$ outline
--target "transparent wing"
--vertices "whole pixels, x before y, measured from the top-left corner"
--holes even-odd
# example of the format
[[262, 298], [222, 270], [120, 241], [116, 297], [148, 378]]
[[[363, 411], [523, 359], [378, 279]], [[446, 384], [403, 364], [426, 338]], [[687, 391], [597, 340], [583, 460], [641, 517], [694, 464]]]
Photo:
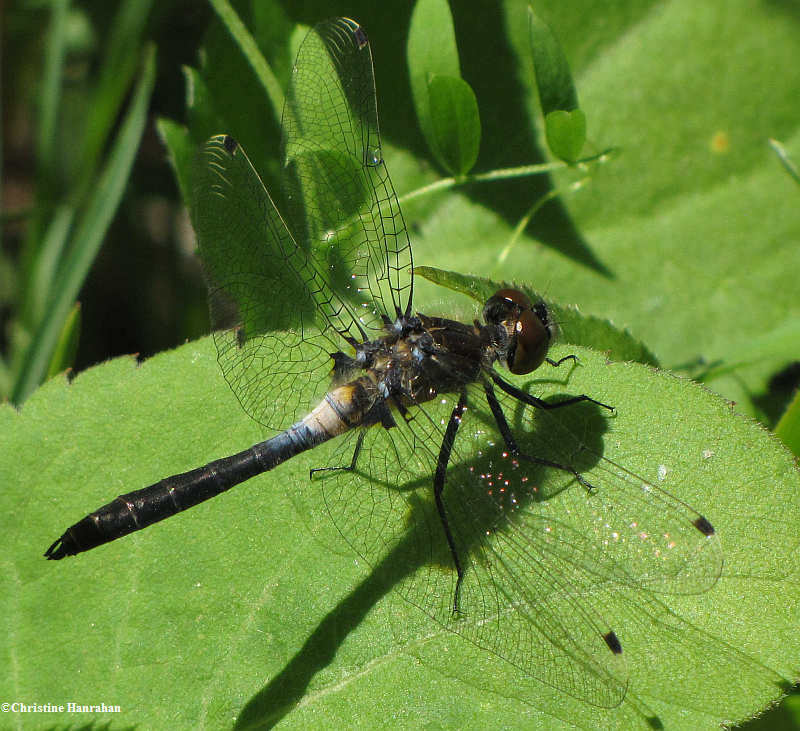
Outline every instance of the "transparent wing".
[[212, 324], [222, 372], [248, 415], [269, 428], [281, 431], [302, 416], [310, 405], [296, 402], [297, 387], [314, 377], [326, 386], [331, 366], [330, 354], [340, 348], [338, 328], [348, 319], [348, 309], [335, 295], [300, 247], [296, 244], [246, 154], [231, 137], [221, 135], [211, 138], [202, 149], [195, 175], [194, 225], [208, 284]]
[[412, 288], [412, 254], [402, 214], [382, 157], [371, 52], [364, 30], [352, 20], [340, 18], [317, 25], [305, 38], [293, 67], [283, 118], [284, 175], [282, 179], [287, 208], [287, 220], [296, 240], [303, 244], [340, 297], [354, 304], [362, 324], [372, 337], [383, 332], [382, 314], [393, 317], [410, 311]]
[[[712, 525], [692, 507], [656, 485], [603, 455], [603, 433], [612, 422], [604, 410], [592, 403], [581, 403], [553, 411], [532, 408], [497, 390], [497, 395], [523, 454], [547, 459], [577, 470], [592, 486], [591, 490], [579, 485], [568, 473], [541, 467], [523, 459], [516, 460], [504, 453], [493, 461], [493, 469], [480, 478], [489, 489], [495, 489], [499, 481], [509, 480], [509, 485], [499, 485], [506, 496], [516, 482], [535, 487], [529, 488], [534, 499], [525, 503], [527, 515], [533, 509], [570, 527], [591, 543], [593, 555], [607, 557], [600, 565], [615, 570], [597, 577], [663, 594], [698, 594], [711, 589], [721, 574], [724, 556]], [[503, 441], [489, 431], [484, 449]]]
[[627, 676], [623, 656], [612, 651], [606, 638], [614, 629], [609, 591], [621, 585], [662, 592], [695, 593], [711, 588], [721, 572], [722, 556], [717, 537], [705, 534], [694, 525], [700, 516], [682, 502], [602, 457], [594, 441], [602, 432], [602, 416], [579, 406], [569, 407], [570, 415], [534, 410], [505, 395], [497, 394], [522, 451], [576, 467], [596, 488], [590, 493], [567, 473], [508, 456], [480, 387], [471, 388], [448, 468], [443, 496], [448, 521], [465, 573], [457, 614], [453, 610], [457, 574], [433, 498], [433, 480], [445, 429], [456, 400], [450, 397], [413, 409], [413, 419], [388, 430], [376, 426], [367, 430], [355, 471], [320, 473], [327, 509], [344, 538], [372, 567], [388, 573], [396, 590], [440, 624], [544, 683], [600, 707], [616, 707], [626, 694]]
[[298, 385], [312, 379], [320, 384], [320, 396], [329, 382], [331, 354], [343, 348], [343, 338], [350, 344], [383, 333], [383, 314], [394, 317], [400, 309], [409, 310], [411, 294], [411, 251], [398, 203], [381, 155], [370, 49], [363, 31], [353, 21], [338, 19], [318, 25], [303, 41], [289, 87], [283, 121], [284, 168], [283, 172], [284, 212], [282, 216], [241, 147], [228, 136], [215, 136], [206, 143], [196, 165], [193, 222], [208, 281], [212, 323], [222, 372], [248, 415], [269, 428], [280, 431], [304, 415], [313, 404], [297, 401]]

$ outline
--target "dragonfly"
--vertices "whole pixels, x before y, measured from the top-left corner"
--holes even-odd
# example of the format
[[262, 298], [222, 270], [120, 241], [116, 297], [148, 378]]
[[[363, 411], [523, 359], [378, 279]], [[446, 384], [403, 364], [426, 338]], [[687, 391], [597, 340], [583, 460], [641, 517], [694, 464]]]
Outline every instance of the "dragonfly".
[[[54, 561], [99, 547], [203, 502], [304, 452], [336, 443], [325, 455], [339, 461], [312, 468], [308, 483], [347, 544], [375, 570], [390, 555], [404, 564], [392, 588], [440, 626], [508, 663], [516, 671], [598, 707], [617, 707], [627, 694], [627, 664], [603, 596], [614, 585], [667, 593], [698, 594], [712, 588], [721, 572], [722, 552], [712, 523], [683, 501], [609, 459], [555, 415], [582, 409], [605, 419], [614, 409], [584, 394], [546, 401], [518, 385], [520, 378], [542, 367], [558, 367], [575, 356], [554, 360], [547, 355], [558, 328], [547, 305], [516, 288], [500, 289], [484, 303], [482, 321], [464, 322], [415, 312], [412, 250], [399, 203], [388, 174], [381, 147], [371, 49], [364, 29], [351, 19], [339, 18], [318, 24], [303, 41], [291, 74], [282, 121], [281, 199], [273, 200], [241, 145], [230, 135], [214, 135], [202, 148], [195, 167], [192, 218], [207, 279], [214, 337], [222, 373], [247, 414], [273, 435], [246, 450], [120, 496], [70, 526], [44, 553]], [[309, 383], [320, 384], [320, 400], [310, 406], [301, 396]], [[590, 481], [574, 466], [591, 462], [595, 468]]]

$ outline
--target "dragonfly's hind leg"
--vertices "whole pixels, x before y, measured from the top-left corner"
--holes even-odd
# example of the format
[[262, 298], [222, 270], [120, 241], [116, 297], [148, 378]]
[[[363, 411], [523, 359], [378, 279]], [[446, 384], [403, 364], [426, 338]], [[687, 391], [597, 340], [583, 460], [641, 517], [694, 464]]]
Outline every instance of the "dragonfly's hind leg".
[[357, 439], [356, 445], [350, 465], [338, 466], [331, 466], [314, 468], [310, 469], [309, 478], [313, 479], [314, 474], [319, 472], [334, 471], [354, 471], [356, 468], [358, 457], [362, 447], [363, 442], [367, 432], [365, 427], [360, 432]]
[[[579, 473], [567, 465], [531, 455], [524, 454], [520, 451], [501, 406], [494, 392], [494, 388], [490, 382], [486, 380], [484, 387], [488, 403], [504, 441], [509, 451], [514, 457], [547, 467], [558, 469], [570, 474], [590, 493], [596, 488]], [[602, 406], [604, 405], [586, 396], [552, 404], [530, 397], [534, 401], [528, 401], [520, 396], [521, 400], [536, 406], [540, 403], [545, 404], [551, 408], [581, 401], [587, 400]], [[503, 387], [501, 382], [501, 388], [514, 396], [518, 390], [513, 387], [513, 392]], [[528, 396], [523, 391], [518, 393]]]
[[[324, 467], [311, 469], [309, 475], [312, 480], [315, 473], [329, 471], [355, 471], [357, 462], [363, 443], [368, 428], [375, 427], [380, 424], [384, 428], [389, 429], [396, 426], [394, 419], [386, 403], [382, 398], [375, 402], [370, 410], [364, 415], [363, 419], [360, 423], [360, 429], [352, 459], [350, 465]], [[354, 423], [350, 428], [357, 428]]]
[[453, 613], [459, 613], [460, 591], [464, 576], [464, 570], [460, 560], [454, 538], [451, 532], [442, 496], [447, 468], [455, 439], [466, 405], [466, 393], [462, 392], [458, 402], [452, 411], [441, 446], [434, 478], [434, 495], [436, 506], [457, 574], [457, 579], [453, 602]]

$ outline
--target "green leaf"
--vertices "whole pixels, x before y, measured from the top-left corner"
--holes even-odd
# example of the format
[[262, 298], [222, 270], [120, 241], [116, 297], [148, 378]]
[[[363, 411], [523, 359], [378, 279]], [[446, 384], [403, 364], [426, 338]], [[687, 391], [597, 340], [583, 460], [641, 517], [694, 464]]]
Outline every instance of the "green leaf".
[[225, 115], [218, 107], [218, 98], [209, 90], [207, 83], [207, 76], [190, 67], [184, 67], [184, 76], [186, 80], [187, 94], [187, 104], [189, 115], [189, 123], [188, 128], [195, 143], [199, 145], [214, 134], [229, 133]]
[[548, 113], [545, 119], [545, 127], [548, 146], [554, 155], [569, 163], [573, 163], [579, 158], [586, 139], [586, 118], [582, 110], [576, 109], [570, 112], [562, 110], [558, 110]]
[[[795, 463], [777, 441], [722, 400], [689, 381], [634, 364], [613, 364], [590, 350], [579, 349], [580, 365], [567, 374], [553, 370], [528, 381], [537, 396], [588, 393], [616, 407], [616, 416], [605, 420], [601, 452], [699, 508], [715, 525], [726, 557], [723, 578], [704, 595], [678, 596], [616, 588], [602, 595], [624, 647], [630, 678], [627, 701], [615, 709], [596, 709], [525, 677], [436, 626], [395, 595], [341, 543], [319, 504], [320, 521], [293, 511], [289, 499], [295, 490], [317, 489], [308, 479], [309, 467], [334, 463], [340, 444], [323, 445], [218, 498], [141, 532], [66, 561], [48, 563], [40, 555], [67, 525], [116, 495], [248, 446], [260, 436], [218, 374], [213, 342], [206, 338], [142, 363], [124, 357], [83, 372], [69, 385], [63, 377], [49, 381], [27, 401], [21, 413], [0, 405], [0, 533], [5, 539], [2, 604], [6, 645], [15, 662], [3, 664], [3, 684], [27, 696], [58, 700], [89, 697], [112, 686], [122, 713], [95, 715], [95, 721], [160, 729], [187, 718], [193, 726], [224, 727], [236, 716], [243, 727], [283, 722], [289, 727], [380, 725], [387, 708], [403, 708], [408, 725], [482, 726], [597, 727], [652, 728], [654, 718], [666, 728], [712, 728], [723, 720], [746, 718], [778, 695], [782, 678], [800, 652], [794, 608], [799, 598], [796, 525], [800, 517], [800, 479]], [[169, 687], [170, 707], [147, 701]], [[81, 673], [42, 673], [42, 667], [81, 668]], [[306, 384], [296, 398], [310, 398], [314, 384]], [[191, 672], [175, 672], [176, 653]], [[600, 480], [599, 466], [585, 473]], [[556, 348], [556, 357], [576, 349]]]
[[82, 194], [89, 189], [97, 177], [98, 161], [105, 145], [109, 145], [109, 137], [114, 131], [114, 127], [140, 65], [143, 37], [153, 4], [152, 0], [126, 0], [118, 4], [109, 37], [104, 40], [105, 55], [100, 65], [100, 76], [93, 100], [88, 109], [80, 166], [80, 190]]
[[457, 176], [467, 174], [476, 162], [480, 145], [480, 120], [477, 101], [471, 87], [462, 78], [432, 74], [429, 79], [428, 86], [431, 121], [435, 144], [440, 156], [440, 162], [452, 173]]
[[586, 140], [586, 116], [578, 107], [577, 94], [566, 57], [551, 28], [534, 13], [530, 5], [528, 11], [530, 43], [540, 102], [545, 121], [546, 140], [551, 151], [556, 157], [573, 164], [579, 157]]
[[20, 320], [29, 323], [39, 323], [44, 315], [53, 289], [53, 285], [59, 274], [59, 265], [66, 249], [76, 213], [76, 205], [69, 203], [62, 203], [54, 211], [45, 231], [30, 270], [29, 283], [22, 306]]
[[442, 122], [435, 119], [429, 85], [432, 74], [456, 79], [461, 77], [454, 27], [447, 0], [419, 0], [415, 5], [411, 19], [407, 44], [407, 60], [413, 101], [420, 127], [431, 151], [440, 164], [447, 166], [447, 159], [439, 147], [439, 138], [436, 126]]
[[283, 94], [279, 83], [266, 60], [259, 49], [255, 41], [231, 5], [225, 0], [211, 0], [211, 4], [220, 19], [225, 25], [243, 55], [247, 59], [271, 104], [273, 113], [276, 119], [280, 119], [283, 108]]
[[45, 47], [44, 76], [39, 95], [39, 110], [37, 142], [37, 159], [40, 179], [50, 179], [54, 174], [57, 137], [56, 131], [59, 103], [61, 96], [61, 86], [67, 37], [66, 26], [68, 20], [69, 0], [56, 0], [51, 5], [51, 15]]
[[530, 48], [533, 58], [533, 64], [542, 112], [545, 117], [555, 111], [572, 111], [578, 108], [577, 93], [574, 86], [568, 62], [561, 46], [550, 27], [534, 13], [532, 7], [528, 5], [528, 20]]
[[796, 456], [800, 456], [800, 391], [797, 391], [789, 406], [781, 418], [775, 429], [775, 433], [783, 442]]
[[161, 139], [169, 153], [170, 161], [180, 188], [182, 199], [187, 202], [191, 201], [192, 189], [190, 179], [191, 165], [195, 149], [186, 127], [166, 118], [159, 118], [157, 122], [157, 130]]

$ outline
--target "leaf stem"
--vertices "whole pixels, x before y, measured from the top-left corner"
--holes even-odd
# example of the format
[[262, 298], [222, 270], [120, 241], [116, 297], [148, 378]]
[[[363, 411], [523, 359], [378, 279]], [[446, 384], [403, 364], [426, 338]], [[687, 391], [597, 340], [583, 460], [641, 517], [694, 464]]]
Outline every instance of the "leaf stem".
[[442, 178], [430, 184], [404, 194], [399, 198], [401, 205], [411, 200], [443, 190], [447, 190], [459, 186], [474, 183], [491, 182], [548, 173], [568, 167], [582, 166], [592, 162], [604, 162], [606, 158], [614, 152], [616, 148], [609, 148], [599, 153], [579, 160], [573, 166], [561, 161], [497, 169], [483, 173], [452, 177]]
[[[522, 234], [535, 214], [549, 201], [560, 196], [565, 191], [560, 188], [554, 188], [539, 198], [521, 218], [514, 230], [507, 244], [498, 256], [497, 265], [502, 264], [506, 259]], [[574, 192], [585, 186], [591, 177], [587, 176], [574, 182], [567, 187], [566, 192]]]
[[796, 166], [789, 156], [784, 146], [777, 140], [770, 138], [768, 142], [770, 146], [776, 154], [779, 160], [790, 175], [799, 185], [800, 183], [800, 174]]

